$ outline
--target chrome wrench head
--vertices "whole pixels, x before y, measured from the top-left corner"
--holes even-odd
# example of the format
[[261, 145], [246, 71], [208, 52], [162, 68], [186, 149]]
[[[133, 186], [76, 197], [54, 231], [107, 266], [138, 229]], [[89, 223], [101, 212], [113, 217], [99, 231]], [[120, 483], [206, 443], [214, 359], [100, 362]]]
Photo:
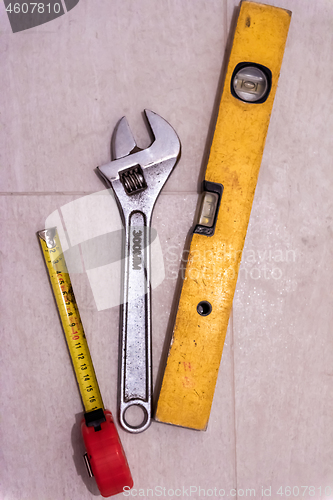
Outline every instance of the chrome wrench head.
[[149, 148], [141, 150], [137, 147], [125, 116], [118, 123], [113, 134], [111, 148], [113, 160], [110, 162], [98, 168], [98, 172], [107, 184], [112, 186], [113, 182], [119, 180], [124, 170], [139, 165], [145, 173], [153, 167], [157, 165], [163, 166], [163, 172], [166, 176], [166, 180], [180, 157], [180, 142], [176, 133], [169, 123], [157, 114], [148, 110], [144, 110], [145, 114], [152, 133], [155, 139]]
[[[121, 353], [119, 395], [119, 416], [122, 427], [132, 433], [143, 432], [151, 423], [152, 389], [151, 329], [150, 290], [150, 257], [149, 253], [150, 237], [150, 227], [153, 208], [160, 192], [180, 157], [180, 142], [174, 129], [162, 118], [151, 111], [145, 110], [145, 114], [155, 140], [147, 149], [141, 150], [137, 147], [125, 117], [120, 120], [114, 132], [111, 145], [113, 161], [99, 168], [98, 171], [106, 183], [111, 186], [117, 199], [125, 227], [125, 270], [123, 290], [123, 301], [121, 319]], [[131, 423], [128, 413], [129, 408], [142, 411], [140, 423]]]

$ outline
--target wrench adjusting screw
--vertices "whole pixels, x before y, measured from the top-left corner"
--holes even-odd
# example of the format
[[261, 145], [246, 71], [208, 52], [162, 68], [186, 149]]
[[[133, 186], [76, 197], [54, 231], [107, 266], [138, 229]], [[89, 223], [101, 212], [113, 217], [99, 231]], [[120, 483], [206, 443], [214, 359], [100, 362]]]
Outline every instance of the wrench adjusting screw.
[[147, 185], [145, 181], [142, 169], [139, 164], [136, 167], [128, 169], [122, 172], [119, 172], [120, 180], [124, 186], [127, 194], [133, 194], [143, 190], [147, 188]]

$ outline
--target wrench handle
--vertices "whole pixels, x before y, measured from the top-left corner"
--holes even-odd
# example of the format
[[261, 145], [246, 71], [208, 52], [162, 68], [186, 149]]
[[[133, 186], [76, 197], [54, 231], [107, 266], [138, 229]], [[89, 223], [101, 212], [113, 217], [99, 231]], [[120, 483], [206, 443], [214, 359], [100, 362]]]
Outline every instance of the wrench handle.
[[151, 424], [152, 363], [151, 348], [150, 284], [150, 255], [149, 251], [150, 235], [150, 222], [145, 214], [139, 211], [134, 211], [128, 215], [125, 228], [125, 257], [124, 290], [121, 325], [121, 368], [120, 399], [120, 421], [123, 428], [133, 433], [142, 432]]

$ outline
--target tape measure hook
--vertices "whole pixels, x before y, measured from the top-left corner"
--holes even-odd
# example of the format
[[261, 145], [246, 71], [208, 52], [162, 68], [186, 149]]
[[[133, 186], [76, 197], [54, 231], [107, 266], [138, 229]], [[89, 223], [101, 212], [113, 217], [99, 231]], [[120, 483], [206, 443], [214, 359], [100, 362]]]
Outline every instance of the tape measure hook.
[[53, 228], [45, 229], [41, 231], [38, 232], [39, 237], [43, 240], [44, 240], [46, 244], [48, 249], [51, 249], [56, 247], [56, 240], [55, 240], [57, 228], [55, 227]]

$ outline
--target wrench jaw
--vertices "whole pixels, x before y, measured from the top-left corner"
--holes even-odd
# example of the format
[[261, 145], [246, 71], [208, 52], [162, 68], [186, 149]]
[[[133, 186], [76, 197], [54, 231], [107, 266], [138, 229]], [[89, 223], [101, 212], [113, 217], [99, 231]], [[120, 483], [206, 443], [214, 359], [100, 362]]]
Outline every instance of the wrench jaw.
[[[121, 307], [121, 328], [120, 332], [121, 352], [119, 392], [119, 419], [123, 428], [132, 433], [138, 433], [147, 429], [151, 423], [152, 409], [152, 372], [150, 274], [150, 231], [153, 208], [162, 189], [180, 157], [180, 142], [176, 133], [169, 123], [152, 111], [145, 110], [145, 114], [155, 140], [147, 149], [142, 150], [137, 147], [125, 116], [119, 121], [113, 135], [111, 149], [113, 161], [98, 168], [98, 172], [107, 185], [113, 189], [125, 227], [123, 299]], [[141, 420], [137, 425], [137, 417], [132, 420], [134, 407], [141, 412]]]
[[131, 131], [127, 120], [124, 115], [119, 121], [116, 127], [112, 136], [111, 145], [111, 158], [114, 160], [127, 156], [132, 153], [135, 148], [137, 148], [137, 145]]
[[[113, 161], [97, 168], [97, 171], [108, 185], [112, 185], [113, 181], [117, 180], [121, 171], [135, 167], [139, 165], [144, 171], [148, 168], [153, 167], [157, 164], [163, 163], [171, 169], [168, 173], [167, 178], [179, 159], [181, 148], [179, 139], [176, 133], [170, 124], [157, 114], [149, 110], [145, 110], [145, 114], [152, 133], [155, 139], [149, 148], [143, 150], [139, 149], [136, 144], [131, 132], [127, 121], [125, 117], [120, 120], [117, 125], [114, 132], [111, 145]], [[173, 160], [170, 164], [167, 160]]]
[[159, 115], [149, 110], [145, 110], [145, 114], [153, 135], [155, 139], [151, 146], [148, 149], [153, 157], [155, 163], [173, 158], [175, 161], [174, 165], [175, 165], [180, 155], [180, 151], [181, 147], [179, 138], [172, 126], [164, 119]]
[[[125, 116], [121, 118], [116, 127], [113, 134], [111, 144], [111, 156], [113, 160], [120, 159], [135, 153], [139, 153], [139, 156], [146, 156], [148, 152], [153, 159], [153, 163], [157, 163], [173, 157], [173, 158], [178, 159], [180, 152], [180, 141], [173, 127], [164, 119], [159, 115], [145, 108], [144, 113], [152, 135], [154, 139], [150, 147], [144, 150], [140, 149], [137, 145], [131, 131], [127, 120]], [[143, 165], [143, 169], [150, 164]]]

